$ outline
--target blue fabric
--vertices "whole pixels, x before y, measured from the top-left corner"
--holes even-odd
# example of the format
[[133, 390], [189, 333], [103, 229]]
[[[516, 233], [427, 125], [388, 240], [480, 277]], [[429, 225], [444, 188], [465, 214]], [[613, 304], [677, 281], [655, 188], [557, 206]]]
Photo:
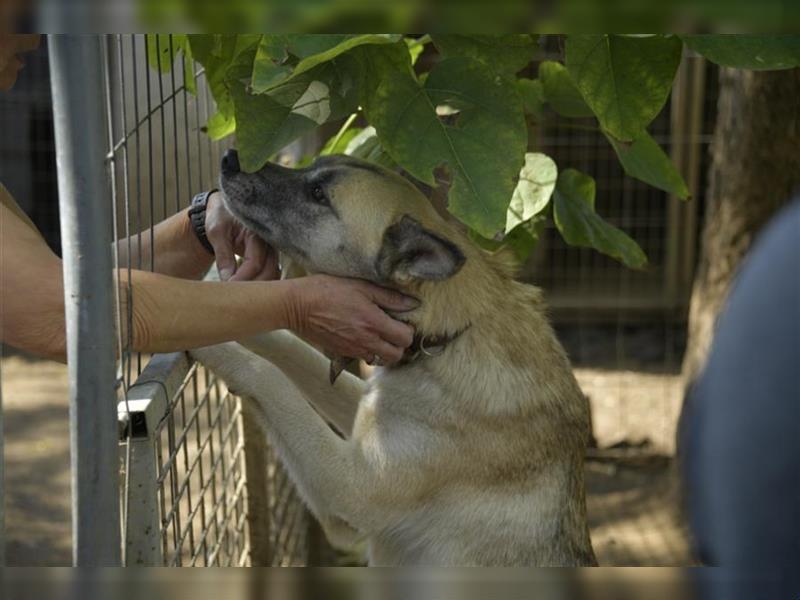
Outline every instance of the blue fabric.
[[797, 598], [800, 563], [800, 200], [781, 213], [758, 240], [742, 267], [720, 319], [706, 368], [690, 393], [682, 415], [679, 445], [691, 524], [700, 558], [709, 565], [762, 569], [790, 577], [788, 590]]

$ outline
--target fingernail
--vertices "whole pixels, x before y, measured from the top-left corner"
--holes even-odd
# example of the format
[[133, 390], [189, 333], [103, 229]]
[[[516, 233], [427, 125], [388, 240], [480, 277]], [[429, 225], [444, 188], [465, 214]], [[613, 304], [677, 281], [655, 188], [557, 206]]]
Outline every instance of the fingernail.
[[222, 268], [219, 273], [220, 277], [221, 280], [226, 281], [233, 275], [233, 270], [229, 268]]
[[415, 298], [407, 296], [404, 296], [403, 300], [403, 304], [406, 310], [412, 310], [417, 308], [421, 306], [421, 301]]

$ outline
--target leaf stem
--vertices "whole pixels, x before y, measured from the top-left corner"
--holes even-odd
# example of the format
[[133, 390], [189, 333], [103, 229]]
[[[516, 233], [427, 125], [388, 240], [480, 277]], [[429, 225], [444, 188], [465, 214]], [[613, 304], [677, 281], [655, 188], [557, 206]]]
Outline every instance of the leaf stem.
[[409, 49], [421, 45], [429, 44], [432, 40], [430, 34], [426, 34], [418, 38], [414, 39], [409, 45]]
[[358, 110], [357, 112], [352, 113], [344, 123], [335, 136], [330, 146], [331, 148], [335, 148], [343, 135], [352, 124], [358, 115]]

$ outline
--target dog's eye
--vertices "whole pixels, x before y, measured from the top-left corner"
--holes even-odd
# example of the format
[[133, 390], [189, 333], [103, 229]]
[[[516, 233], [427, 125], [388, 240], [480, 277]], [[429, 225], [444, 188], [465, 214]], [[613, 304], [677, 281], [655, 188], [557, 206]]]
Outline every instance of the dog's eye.
[[325, 193], [323, 189], [320, 185], [315, 185], [311, 191], [311, 195], [314, 200], [319, 203], [324, 204], [328, 203]]

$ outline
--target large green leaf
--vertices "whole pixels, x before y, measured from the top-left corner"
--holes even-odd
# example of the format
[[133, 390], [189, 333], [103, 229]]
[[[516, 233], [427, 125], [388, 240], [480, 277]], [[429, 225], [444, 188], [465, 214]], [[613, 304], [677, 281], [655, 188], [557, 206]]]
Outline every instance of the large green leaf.
[[787, 69], [800, 66], [800, 35], [744, 35], [740, 34], [720, 35], [703, 34], [705, 35], [687, 35], [681, 36], [686, 45], [709, 60], [723, 66], [756, 70], [768, 70]]
[[571, 79], [567, 69], [560, 63], [553, 61], [543, 61], [539, 66], [539, 80], [541, 81], [543, 94], [546, 101], [556, 112], [564, 116], [573, 118], [590, 117], [594, 115], [593, 111], [585, 102], [580, 92]]
[[258, 170], [274, 153], [301, 135], [328, 121], [346, 116], [354, 111], [357, 105], [357, 100], [352, 83], [349, 79], [352, 73], [340, 65], [338, 69], [332, 62], [327, 62], [274, 88], [265, 94], [251, 94], [240, 79], [227, 79], [227, 85], [231, 92], [234, 106], [241, 166], [244, 171]]
[[194, 58], [203, 65], [207, 83], [217, 105], [217, 112], [208, 119], [207, 128], [212, 139], [218, 139], [235, 131], [234, 108], [227, 82], [231, 79], [239, 79], [244, 75], [249, 75], [260, 35], [228, 35], [206, 34], [189, 34], [188, 39], [188, 47]]
[[566, 66], [573, 81], [587, 103], [599, 120], [603, 128], [619, 140], [630, 141], [636, 138], [662, 109], [669, 95], [674, 77], [681, 58], [682, 48], [681, 40], [677, 36], [569, 35], [566, 42]]
[[525, 165], [521, 169], [518, 182], [507, 210], [505, 231], [509, 232], [521, 223], [530, 219], [545, 209], [549, 201], [555, 187], [557, 179], [557, 168], [555, 162], [545, 154], [539, 153], [525, 153]]
[[644, 132], [632, 142], [621, 142], [610, 135], [606, 134], [607, 138], [616, 152], [626, 173], [635, 178], [683, 199], [688, 199], [689, 193], [686, 184], [670, 159], [650, 135]]
[[277, 151], [304, 133], [317, 127], [317, 123], [306, 116], [293, 111], [291, 106], [284, 106], [268, 95], [253, 95], [247, 92], [243, 83], [233, 81], [230, 85], [230, 91], [234, 108], [237, 127], [237, 143], [242, 170], [246, 172], [256, 171]]
[[537, 36], [526, 34], [480, 35], [442, 34], [432, 34], [433, 42], [441, 54], [446, 58], [457, 57], [470, 57], [484, 62], [499, 72], [513, 75], [532, 61], [538, 51]]
[[287, 79], [291, 74], [293, 66], [289, 61], [288, 44], [283, 41], [288, 36], [266, 34], [261, 37], [254, 60], [251, 85], [254, 91], [260, 92]]
[[620, 261], [629, 267], [639, 269], [647, 265], [647, 257], [635, 241], [622, 231], [603, 220], [595, 211], [595, 182], [593, 178], [574, 169], [566, 169], [559, 174], [554, 196], [554, 216], [556, 225], [567, 243], [574, 246], [591, 247]]
[[[415, 177], [429, 184], [434, 185], [434, 169], [446, 164], [453, 178], [449, 199], [449, 209], [456, 216], [488, 238], [504, 227], [506, 212], [522, 163], [527, 141], [522, 104], [513, 82], [496, 74], [483, 63], [469, 58], [445, 59], [435, 66], [421, 86], [410, 70], [407, 50], [405, 62], [397, 62], [393, 56], [379, 58], [374, 50], [366, 56], [369, 63], [364, 90], [369, 90], [362, 102], [368, 120], [376, 129], [382, 145], [393, 159]], [[438, 106], [447, 107], [451, 116], [440, 120], [436, 110]]]
[[[252, 77], [252, 88], [255, 93], [262, 93], [292, 78], [302, 74], [359, 46], [367, 44], [393, 44], [402, 39], [402, 35], [394, 34], [304, 34], [268, 35], [262, 37], [255, 60]], [[290, 55], [301, 58], [293, 67], [287, 63]]]

